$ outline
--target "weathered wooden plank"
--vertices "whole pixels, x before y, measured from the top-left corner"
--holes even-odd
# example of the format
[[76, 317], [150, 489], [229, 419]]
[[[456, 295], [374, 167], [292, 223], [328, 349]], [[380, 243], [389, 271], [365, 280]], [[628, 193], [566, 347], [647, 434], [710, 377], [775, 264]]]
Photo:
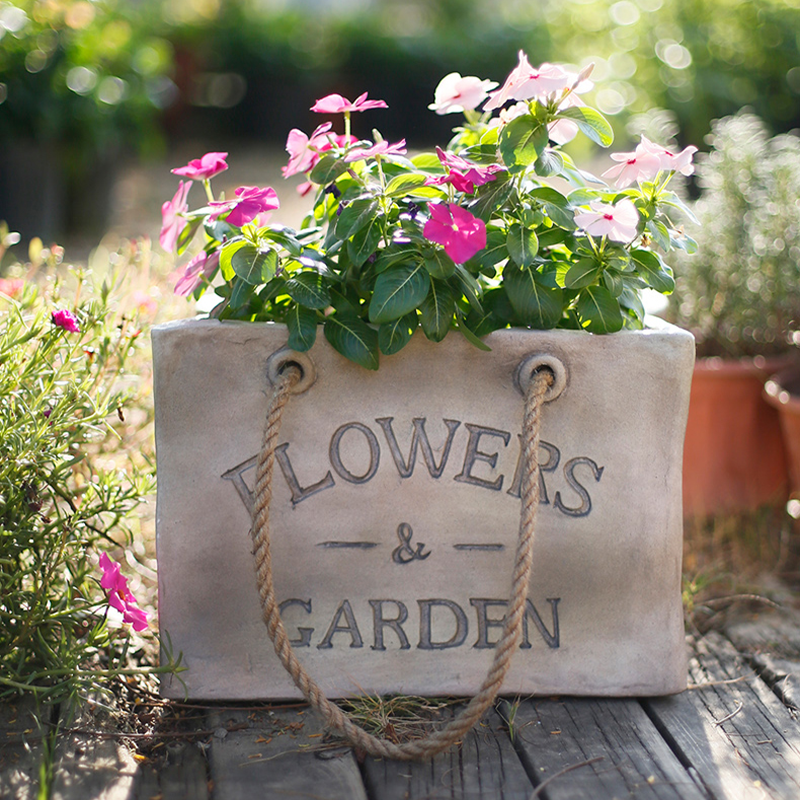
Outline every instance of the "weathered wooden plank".
[[35, 711], [35, 704], [30, 700], [0, 704], [0, 798], [14, 798], [14, 800], [31, 800], [37, 796], [39, 784], [39, 770], [43, 754], [42, 740], [43, 730], [39, 725]]
[[699, 800], [706, 797], [677, 759], [636, 700], [566, 698], [562, 699], [529, 699], [508, 707], [507, 712], [515, 745], [528, 773], [546, 800], [604, 800], [614, 798], [658, 798], [662, 800]]
[[102, 729], [102, 724], [94, 713], [83, 707], [72, 717], [62, 711], [61, 727], [65, 730], [59, 736], [55, 754], [55, 772], [51, 800], [129, 800], [133, 797], [138, 765], [131, 750], [116, 736], [93, 736], [77, 731]]
[[466, 736], [461, 747], [441, 754], [425, 762], [401, 762], [367, 757], [363, 765], [364, 777], [368, 795], [375, 800], [404, 800], [414, 798], [461, 800], [528, 800], [533, 788], [515, 752], [504, 723], [497, 713], [493, 711], [485, 715], [481, 724]]
[[132, 800], [208, 800], [209, 794], [207, 767], [206, 760], [198, 746], [192, 743], [180, 743], [169, 747], [165, 763], [160, 762], [143, 764], [138, 771]]
[[648, 701], [647, 707], [654, 720], [685, 763], [691, 764], [701, 782], [716, 800], [755, 800], [759, 798], [794, 798], [800, 796], [800, 728], [790, 712], [744, 662], [734, 648], [718, 634], [712, 633], [694, 644], [694, 654], [690, 664], [690, 677], [696, 687], [678, 696]]
[[358, 766], [350, 748], [327, 748], [323, 742], [321, 725], [313, 712], [294, 709], [265, 709], [256, 711], [235, 711], [213, 712], [208, 719], [209, 727], [215, 729], [209, 753], [213, 796], [222, 800], [255, 800], [259, 798], [300, 797], [330, 800], [367, 800]]
[[769, 654], [758, 654], [747, 657], [747, 662], [753, 667], [781, 701], [795, 711], [800, 710], [800, 660], [792, 660], [775, 657]]

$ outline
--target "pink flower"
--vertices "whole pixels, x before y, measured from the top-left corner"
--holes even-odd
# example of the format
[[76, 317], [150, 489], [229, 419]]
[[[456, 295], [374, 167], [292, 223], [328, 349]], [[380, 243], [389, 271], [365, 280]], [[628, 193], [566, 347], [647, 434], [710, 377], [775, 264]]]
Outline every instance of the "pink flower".
[[225, 160], [228, 156], [228, 152], [210, 152], [203, 155], [201, 159], [195, 159], [190, 161], [186, 166], [171, 170], [172, 173], [189, 178], [193, 180], [208, 180], [229, 168]]
[[315, 104], [310, 110], [319, 113], [330, 114], [356, 112], [379, 108], [388, 108], [387, 104], [381, 100], [367, 100], [367, 93], [365, 92], [352, 102], [338, 94], [332, 94], [317, 100]]
[[625, 198], [615, 205], [594, 201], [589, 204], [591, 210], [577, 212], [574, 216], [575, 223], [587, 233], [594, 236], [607, 236], [610, 240], [622, 243], [628, 243], [636, 239], [640, 219], [638, 210], [630, 199]]
[[379, 155], [406, 154], [406, 140], [403, 139], [396, 143], [390, 145], [388, 141], [382, 141], [375, 144], [370, 147], [356, 147], [352, 149], [346, 154], [345, 159], [348, 163], [365, 159]]
[[457, 71], [444, 76], [436, 88], [433, 103], [427, 107], [439, 115], [462, 112], [466, 110], [473, 110], [486, 99], [488, 91], [496, 87], [498, 82], [487, 80], [482, 80], [474, 76], [462, 77]]
[[312, 169], [319, 159], [319, 151], [326, 147], [330, 149], [331, 145], [326, 134], [332, 128], [332, 123], [328, 122], [317, 127], [310, 137], [306, 136], [303, 132], [297, 129], [292, 129], [287, 137], [286, 149], [290, 156], [288, 164], [282, 168], [283, 177], [287, 178], [297, 174], [304, 173]]
[[0, 278], [0, 294], [4, 294], [8, 297], [13, 298], [22, 292], [25, 283], [23, 279], [19, 278], [12, 278], [10, 279]]
[[66, 331], [74, 333], [79, 333], [80, 329], [77, 321], [74, 315], [69, 310], [63, 309], [52, 313], [51, 318], [53, 324], [58, 327]]
[[529, 100], [535, 98], [543, 98], [551, 94], [573, 87], [579, 76], [569, 72], [559, 65], [544, 63], [539, 68], [533, 68], [528, 61], [526, 54], [520, 50], [518, 54], [519, 62], [509, 75], [501, 88], [489, 95], [489, 100], [484, 106], [484, 111], [490, 111], [501, 107], [509, 100]]
[[157, 302], [151, 295], [141, 290], [136, 290], [132, 293], [131, 300], [133, 305], [140, 313], [152, 315], [157, 311]]
[[210, 254], [203, 250], [191, 259], [186, 265], [181, 276], [176, 281], [174, 293], [179, 296], [187, 296], [205, 282], [210, 281], [219, 265], [220, 255], [218, 250]]
[[251, 186], [242, 186], [235, 190], [236, 199], [228, 201], [212, 201], [208, 204], [215, 209], [208, 217], [214, 220], [227, 213], [226, 221], [236, 227], [240, 227], [255, 219], [261, 212], [277, 209], [280, 205], [275, 190], [270, 187], [262, 188]]
[[443, 245], [446, 253], [457, 265], [466, 262], [486, 246], [486, 228], [484, 222], [456, 204], [436, 204], [428, 207], [430, 218], [424, 226], [423, 235], [430, 241]]
[[119, 565], [112, 561], [106, 553], [101, 553], [99, 564], [103, 571], [103, 575], [100, 581], [100, 585], [108, 594], [109, 605], [123, 614], [123, 622], [131, 623], [135, 631], [141, 631], [147, 628], [147, 614], [139, 608], [135, 599], [128, 588], [127, 580], [121, 573]]
[[457, 190], [469, 194], [474, 192], [475, 187], [495, 180], [495, 175], [503, 169], [499, 164], [491, 164], [483, 167], [476, 165], [457, 155], [444, 151], [438, 145], [436, 149], [439, 160], [448, 170], [448, 174], [426, 180], [426, 185], [440, 185], [448, 183], [453, 185]]
[[614, 182], [616, 187], [623, 188], [642, 180], [652, 180], [662, 168], [660, 155], [647, 146], [652, 144], [643, 137], [642, 141], [632, 153], [616, 153], [611, 155], [612, 159], [620, 163], [603, 173], [602, 177]]
[[171, 201], [165, 202], [162, 206], [162, 227], [159, 239], [162, 248], [167, 251], [175, 249], [180, 234], [187, 224], [186, 219], [181, 215], [188, 210], [187, 196], [192, 183], [180, 181], [178, 190]]
[[688, 146], [678, 154], [674, 154], [665, 148], [650, 141], [643, 137], [640, 146], [645, 148], [651, 153], [659, 157], [661, 169], [678, 172], [686, 176], [693, 174], [694, 168], [692, 161], [693, 154], [698, 151], [695, 146]]

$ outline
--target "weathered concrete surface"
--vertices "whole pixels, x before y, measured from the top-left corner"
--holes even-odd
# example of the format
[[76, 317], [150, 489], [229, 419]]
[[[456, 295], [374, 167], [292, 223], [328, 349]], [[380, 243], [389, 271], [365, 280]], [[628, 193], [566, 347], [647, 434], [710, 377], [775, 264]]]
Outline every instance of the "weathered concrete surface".
[[[419, 333], [402, 353], [383, 359], [377, 374], [353, 365], [330, 348], [321, 335], [310, 353], [317, 381], [290, 401], [285, 413], [272, 511], [273, 558], [278, 592], [286, 605], [283, 616], [304, 664], [332, 697], [363, 692], [465, 695], [477, 688], [490, 662], [509, 588], [519, 511], [515, 482], [523, 402], [513, 378], [520, 361], [537, 352], [556, 358], [566, 367], [566, 385], [559, 397], [546, 405], [542, 423], [543, 504], [539, 514], [527, 638], [504, 685], [504, 693], [646, 695], [678, 692], [685, 686], [686, 672], [680, 592], [682, 449], [694, 352], [691, 335], [661, 323], [649, 330], [596, 337], [582, 332], [499, 331], [485, 338], [493, 352], [480, 352], [455, 332], [434, 346]], [[287, 698], [299, 695], [276, 658], [261, 619], [251, 553], [248, 504], [269, 394], [267, 360], [286, 343], [287, 333], [280, 325], [184, 321], [154, 329], [158, 494], [159, 624], [185, 658], [189, 696], [200, 698]], [[184, 688], [176, 681], [164, 683], [164, 694], [182, 698]], [[416, 461], [409, 463], [416, 430]]]

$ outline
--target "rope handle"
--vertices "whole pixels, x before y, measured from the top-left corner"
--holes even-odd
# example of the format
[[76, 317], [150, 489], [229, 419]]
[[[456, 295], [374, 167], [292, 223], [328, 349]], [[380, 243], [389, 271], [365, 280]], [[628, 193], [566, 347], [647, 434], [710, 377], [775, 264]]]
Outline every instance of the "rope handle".
[[322, 717], [328, 728], [344, 736], [357, 750], [376, 757], [404, 760], [420, 760], [430, 758], [460, 741], [474, 726], [496, 698], [520, 641], [531, 572], [536, 515], [539, 501], [538, 460], [542, 408], [548, 388], [554, 383], [551, 369], [536, 370], [524, 390], [525, 397], [522, 436], [523, 458], [520, 525], [509, 601], [502, 634], [495, 648], [493, 661], [478, 692], [458, 715], [442, 728], [422, 738], [399, 744], [371, 735], [353, 722], [340, 707], [331, 702], [298, 660], [281, 619], [272, 574], [269, 519], [276, 447], [283, 412], [294, 387], [302, 377], [301, 369], [291, 364], [282, 369], [269, 405], [257, 468], [252, 534], [258, 588], [263, 618], [279, 659], [307, 701]]

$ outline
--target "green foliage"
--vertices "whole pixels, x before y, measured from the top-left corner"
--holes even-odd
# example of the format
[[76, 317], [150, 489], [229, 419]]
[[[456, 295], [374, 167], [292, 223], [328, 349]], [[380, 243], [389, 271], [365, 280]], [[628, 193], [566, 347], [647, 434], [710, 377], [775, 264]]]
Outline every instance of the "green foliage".
[[710, 142], [713, 150], [698, 161], [697, 176], [703, 194], [691, 207], [700, 224], [693, 233], [697, 239], [697, 252], [688, 260], [677, 254], [678, 279], [670, 308], [673, 320], [696, 333], [700, 354], [737, 357], [786, 353], [794, 344], [800, 322], [800, 138], [787, 134], [771, 138], [762, 120], [749, 112], [715, 122]]
[[[117, 286], [109, 279], [96, 288], [86, 274], [74, 274], [75, 288], [68, 293], [60, 278], [50, 278], [43, 286], [24, 278], [0, 283], [0, 697], [27, 691], [52, 702], [106, 688], [109, 677], [149, 670], [128, 665], [129, 634], [126, 626], [108, 624], [108, 599], [100, 584], [99, 554], [107, 551], [113, 554], [132, 542], [135, 512], [143, 497], [154, 490], [154, 470], [146, 459], [122, 454], [120, 438], [126, 436], [125, 415], [136, 412], [137, 377], [127, 371], [145, 337], [140, 319], [117, 312]], [[66, 309], [75, 316], [78, 333], [57, 325], [52, 313]]]
[[159, 32], [158, 7], [153, 3], [131, 3], [120, 0], [68, 0], [56, 3], [43, 0], [6, 0], [0, 4], [0, 135], [5, 143], [15, 140], [60, 145], [73, 159], [72, 169], [86, 169], [102, 152], [115, 153], [123, 143], [150, 152], [160, 144], [160, 111], [174, 100], [178, 90], [170, 77], [173, 67], [173, 45]]
[[[646, 286], [668, 294], [673, 288], [672, 275], [659, 254], [689, 244], [673, 221], [681, 211], [681, 199], [668, 187], [681, 157], [651, 143], [647, 173], [637, 174], [615, 189], [577, 169], [554, 139], [580, 131], [605, 146], [614, 138], [608, 121], [579, 98], [587, 77], [554, 66], [549, 87], [536, 93], [515, 83], [508, 93], [520, 92], [524, 99], [498, 117], [469, 108], [446, 149], [405, 158], [402, 143], [390, 144], [375, 131], [375, 141], [350, 139], [351, 115], [360, 108], [344, 108], [344, 136], [323, 132], [309, 138], [291, 137], [289, 174], [304, 172], [317, 193], [313, 209], [299, 232], [256, 223], [257, 210], [233, 217], [243, 226], [209, 220], [209, 205], [194, 211], [177, 209], [189, 233], [203, 231], [203, 249], [218, 254], [223, 284], [214, 289], [223, 300], [212, 313], [222, 319], [284, 322], [293, 348], [306, 351], [314, 342], [318, 323], [332, 346], [349, 359], [369, 369], [378, 369], [380, 356], [398, 352], [418, 329], [431, 341], [439, 342], [456, 329], [478, 347], [486, 347], [479, 339], [490, 331], [511, 326], [580, 328], [599, 335], [642, 326], [644, 312], [637, 293]], [[199, 295], [215, 280], [215, 274], [200, 275], [188, 271], [185, 278]], [[212, 194], [209, 181], [198, 175], [207, 196]], [[262, 190], [265, 204], [271, 190]]]

